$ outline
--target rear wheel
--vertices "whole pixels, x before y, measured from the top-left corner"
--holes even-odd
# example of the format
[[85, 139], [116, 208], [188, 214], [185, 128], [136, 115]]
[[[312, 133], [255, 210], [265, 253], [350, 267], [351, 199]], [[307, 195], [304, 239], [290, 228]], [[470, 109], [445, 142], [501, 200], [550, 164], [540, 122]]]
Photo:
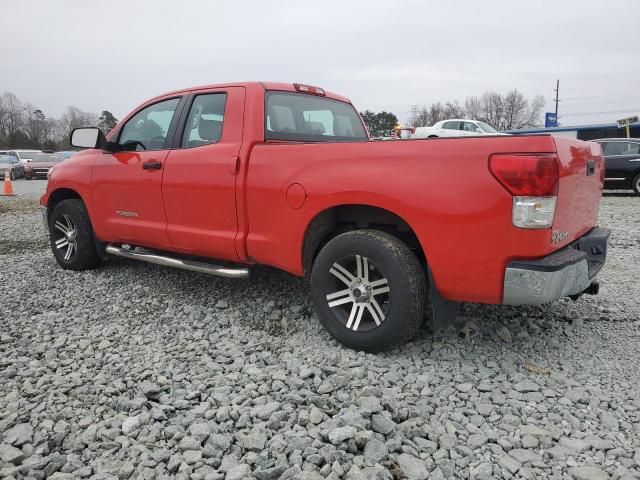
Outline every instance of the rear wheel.
[[55, 258], [62, 268], [73, 270], [84, 270], [94, 268], [99, 265], [100, 260], [96, 250], [96, 245], [90, 219], [82, 201], [78, 199], [70, 199], [62, 201], [56, 205], [49, 219], [50, 243]]
[[632, 186], [632, 187], [636, 195], [640, 195], [640, 173], [633, 179]]
[[426, 277], [418, 259], [404, 243], [387, 233], [373, 230], [356, 230], [339, 235], [327, 243], [319, 253], [313, 265], [311, 280], [311, 291], [316, 310], [323, 325], [332, 336], [345, 345], [353, 349], [375, 352], [387, 349], [411, 339], [417, 332], [425, 314], [427, 295]]

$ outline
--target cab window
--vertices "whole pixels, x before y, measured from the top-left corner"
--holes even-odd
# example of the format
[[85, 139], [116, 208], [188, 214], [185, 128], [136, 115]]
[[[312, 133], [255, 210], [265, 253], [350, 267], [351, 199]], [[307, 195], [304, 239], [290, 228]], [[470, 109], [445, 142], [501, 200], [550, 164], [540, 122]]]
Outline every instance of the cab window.
[[463, 130], [469, 132], [475, 132], [478, 127], [473, 123], [471, 122], [462, 122], [463, 126]]
[[640, 143], [629, 142], [625, 142], [625, 146], [623, 154], [626, 155], [636, 155], [640, 153]]
[[123, 146], [125, 150], [137, 151], [154, 150], [161, 150], [165, 148], [167, 133], [179, 102], [179, 98], [173, 98], [173, 99], [162, 101], [149, 106], [136, 113], [133, 117], [126, 122], [121, 131], [118, 143]]
[[309, 142], [326, 142], [367, 141], [368, 137], [358, 114], [351, 104], [329, 98], [301, 93], [295, 93], [272, 91], [267, 93], [265, 126], [266, 130], [265, 136], [267, 140], [285, 140]]
[[603, 144], [603, 152], [605, 156], [623, 155], [625, 150], [625, 142], [607, 142]]
[[462, 122], [452, 121], [448, 121], [450, 122], [445, 122], [442, 126], [443, 129], [460, 130], [460, 123]]
[[181, 144], [182, 148], [189, 148], [218, 142], [221, 140], [226, 100], [227, 96], [226, 93], [215, 93], [213, 94], [205, 94], [196, 96], [190, 109], [187, 119]]

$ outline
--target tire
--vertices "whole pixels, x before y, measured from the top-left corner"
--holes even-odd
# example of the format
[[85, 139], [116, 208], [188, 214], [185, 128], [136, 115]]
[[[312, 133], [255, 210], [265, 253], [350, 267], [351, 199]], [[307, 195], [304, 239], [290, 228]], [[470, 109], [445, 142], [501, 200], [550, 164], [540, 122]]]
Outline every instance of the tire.
[[431, 135], [427, 138], [440, 138], [436, 135]]
[[65, 269], [80, 271], [94, 268], [98, 266], [100, 262], [96, 247], [92, 226], [86, 209], [82, 201], [78, 199], [70, 199], [62, 201], [56, 205], [49, 219], [50, 242], [53, 253], [60, 266]]
[[15, 180], [15, 174], [13, 170], [10, 170], [9, 177], [11, 181]]
[[427, 305], [427, 283], [424, 271], [415, 255], [406, 245], [392, 235], [377, 230], [355, 230], [338, 235], [328, 242], [320, 251], [313, 264], [311, 276], [311, 296], [322, 325], [334, 338], [347, 347], [368, 352], [379, 352], [403, 343], [414, 337], [423, 321]]
[[636, 195], [640, 195], [640, 173], [637, 175], [636, 175], [632, 182], [632, 187]]

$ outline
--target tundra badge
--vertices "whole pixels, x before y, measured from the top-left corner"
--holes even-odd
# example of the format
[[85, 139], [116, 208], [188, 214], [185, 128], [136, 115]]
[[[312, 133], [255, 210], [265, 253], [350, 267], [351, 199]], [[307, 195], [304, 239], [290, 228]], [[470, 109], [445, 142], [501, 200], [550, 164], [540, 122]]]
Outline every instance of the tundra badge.
[[120, 210], [116, 210], [116, 214], [119, 216], [124, 217], [130, 217], [137, 218], [138, 216], [137, 212], [125, 211]]
[[552, 233], [552, 244], [560, 242], [568, 236], [568, 232], [565, 230], [554, 230]]

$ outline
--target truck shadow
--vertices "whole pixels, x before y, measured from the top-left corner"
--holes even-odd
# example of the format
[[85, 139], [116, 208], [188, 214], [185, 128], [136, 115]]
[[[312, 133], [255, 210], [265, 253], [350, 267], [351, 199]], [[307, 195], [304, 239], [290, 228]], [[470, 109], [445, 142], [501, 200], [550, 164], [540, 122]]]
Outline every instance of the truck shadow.
[[[132, 282], [150, 282], [157, 297], [177, 308], [187, 305], [194, 312], [195, 318], [212, 317], [215, 323], [225, 327], [231, 322], [239, 328], [263, 332], [266, 340], [275, 344], [286, 343], [293, 337], [302, 337], [307, 342], [343, 348], [322, 329], [310, 300], [307, 281], [272, 268], [259, 266], [251, 268], [251, 277], [237, 281], [115, 258], [105, 265], [108, 274], [126, 271], [126, 278], [132, 278]], [[410, 344], [426, 351], [436, 350], [433, 345], [445, 345], [459, 353], [478, 343], [499, 344], [515, 352], [545, 336], [545, 332], [563, 333], [565, 327], [601, 318], [596, 297], [584, 297], [576, 302], [567, 299], [549, 305], [516, 307], [495, 305], [463, 304], [455, 322], [443, 330], [435, 331], [428, 317], [419, 334]], [[395, 352], [402, 355], [406, 348], [398, 348]]]

